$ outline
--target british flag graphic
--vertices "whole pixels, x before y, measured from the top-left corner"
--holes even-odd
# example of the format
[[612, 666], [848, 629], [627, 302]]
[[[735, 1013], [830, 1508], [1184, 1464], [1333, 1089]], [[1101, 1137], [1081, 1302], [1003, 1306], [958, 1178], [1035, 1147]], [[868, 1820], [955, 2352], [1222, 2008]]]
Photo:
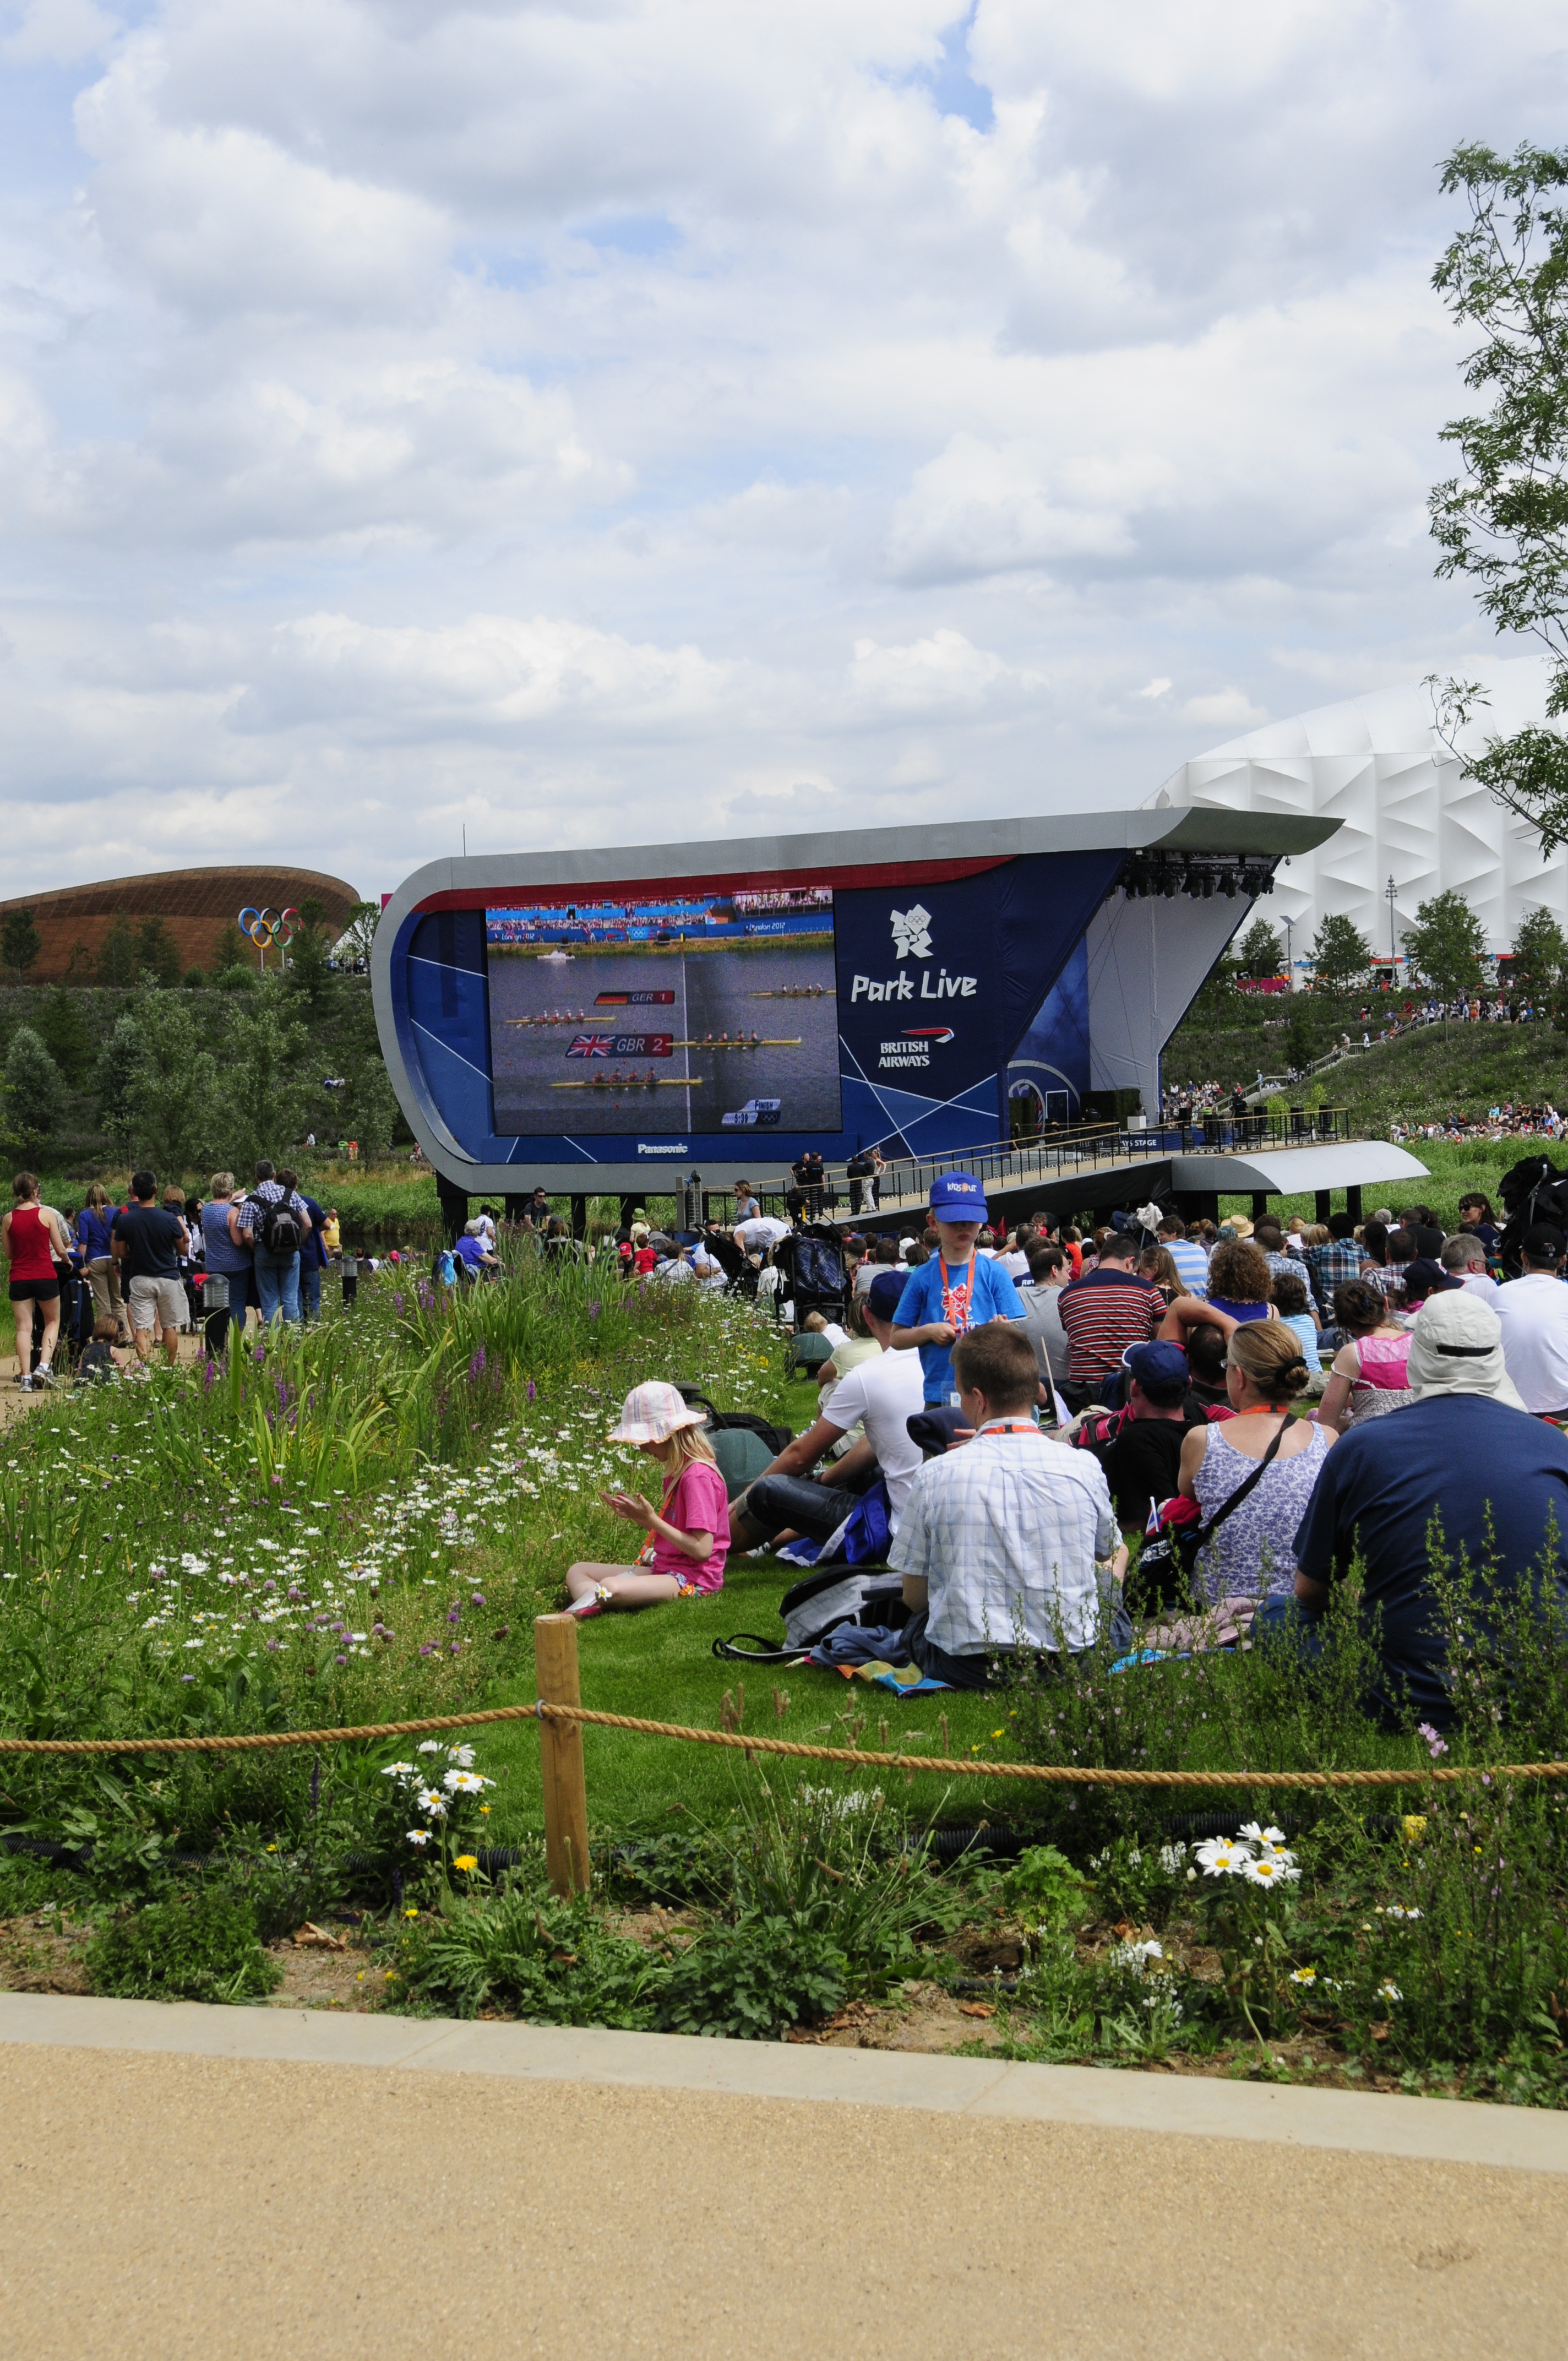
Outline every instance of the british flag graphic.
[[613, 1054], [614, 1036], [609, 1033], [583, 1033], [575, 1037], [565, 1053], [568, 1059], [608, 1059]]

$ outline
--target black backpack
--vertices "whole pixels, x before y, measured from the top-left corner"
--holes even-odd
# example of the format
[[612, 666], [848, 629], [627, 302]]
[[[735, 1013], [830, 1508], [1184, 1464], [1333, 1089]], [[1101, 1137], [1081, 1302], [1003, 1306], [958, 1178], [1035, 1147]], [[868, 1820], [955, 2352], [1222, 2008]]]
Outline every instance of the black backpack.
[[287, 1257], [302, 1250], [303, 1235], [299, 1217], [285, 1199], [267, 1203], [260, 1228], [261, 1242], [269, 1253], [281, 1257]]

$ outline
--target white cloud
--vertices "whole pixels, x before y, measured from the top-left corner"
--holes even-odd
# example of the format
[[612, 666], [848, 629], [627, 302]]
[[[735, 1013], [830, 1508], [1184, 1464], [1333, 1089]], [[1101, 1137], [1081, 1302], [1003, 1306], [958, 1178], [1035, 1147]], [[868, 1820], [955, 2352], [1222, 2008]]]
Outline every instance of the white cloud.
[[1251, 728], [1268, 719], [1265, 709], [1255, 705], [1243, 689], [1229, 687], [1220, 691], [1188, 698], [1179, 710], [1182, 720], [1198, 727]]
[[1432, 164], [1461, 137], [1557, 140], [1568, 82], [1558, 12], [1535, 0], [1476, 21], [1473, 0], [1131, 0], [1113, 16], [1055, 0], [979, 0], [965, 31], [955, 0], [825, 0], [740, 14], [720, 0], [148, 0], [125, 29], [100, 0], [0, 0], [0, 69], [25, 86], [0, 234], [0, 622], [17, 652], [0, 670], [0, 763], [11, 873], [25, 881], [231, 856], [241, 806], [373, 891], [455, 841], [548, 843], [903, 820], [928, 814], [1135, 801], [1215, 734], [1489, 648], [1463, 588], [1432, 583], [1423, 496], [1444, 462], [1435, 430], [1464, 399], [1431, 265], [1456, 220]]

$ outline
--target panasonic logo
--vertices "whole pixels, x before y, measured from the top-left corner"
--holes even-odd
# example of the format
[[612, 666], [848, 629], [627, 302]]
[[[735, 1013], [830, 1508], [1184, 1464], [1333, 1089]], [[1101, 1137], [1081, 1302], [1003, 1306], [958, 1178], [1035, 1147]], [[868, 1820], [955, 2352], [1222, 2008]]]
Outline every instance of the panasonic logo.
[[687, 1143], [651, 1144], [638, 1142], [636, 1152], [641, 1156], [668, 1156], [685, 1157], [690, 1151]]

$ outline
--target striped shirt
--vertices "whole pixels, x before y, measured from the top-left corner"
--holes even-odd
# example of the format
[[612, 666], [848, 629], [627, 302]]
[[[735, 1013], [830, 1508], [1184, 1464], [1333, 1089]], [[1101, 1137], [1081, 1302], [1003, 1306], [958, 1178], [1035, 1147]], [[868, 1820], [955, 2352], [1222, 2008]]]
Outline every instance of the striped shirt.
[[1200, 1297], [1206, 1293], [1208, 1279], [1208, 1258], [1201, 1246], [1190, 1239], [1168, 1242], [1168, 1249], [1179, 1278], [1189, 1291]]
[[1069, 1373], [1071, 1383], [1091, 1382], [1120, 1370], [1124, 1349], [1152, 1337], [1167, 1309], [1158, 1290], [1136, 1278], [1130, 1269], [1119, 1265], [1099, 1268], [1059, 1292], [1060, 1321], [1069, 1339]]

